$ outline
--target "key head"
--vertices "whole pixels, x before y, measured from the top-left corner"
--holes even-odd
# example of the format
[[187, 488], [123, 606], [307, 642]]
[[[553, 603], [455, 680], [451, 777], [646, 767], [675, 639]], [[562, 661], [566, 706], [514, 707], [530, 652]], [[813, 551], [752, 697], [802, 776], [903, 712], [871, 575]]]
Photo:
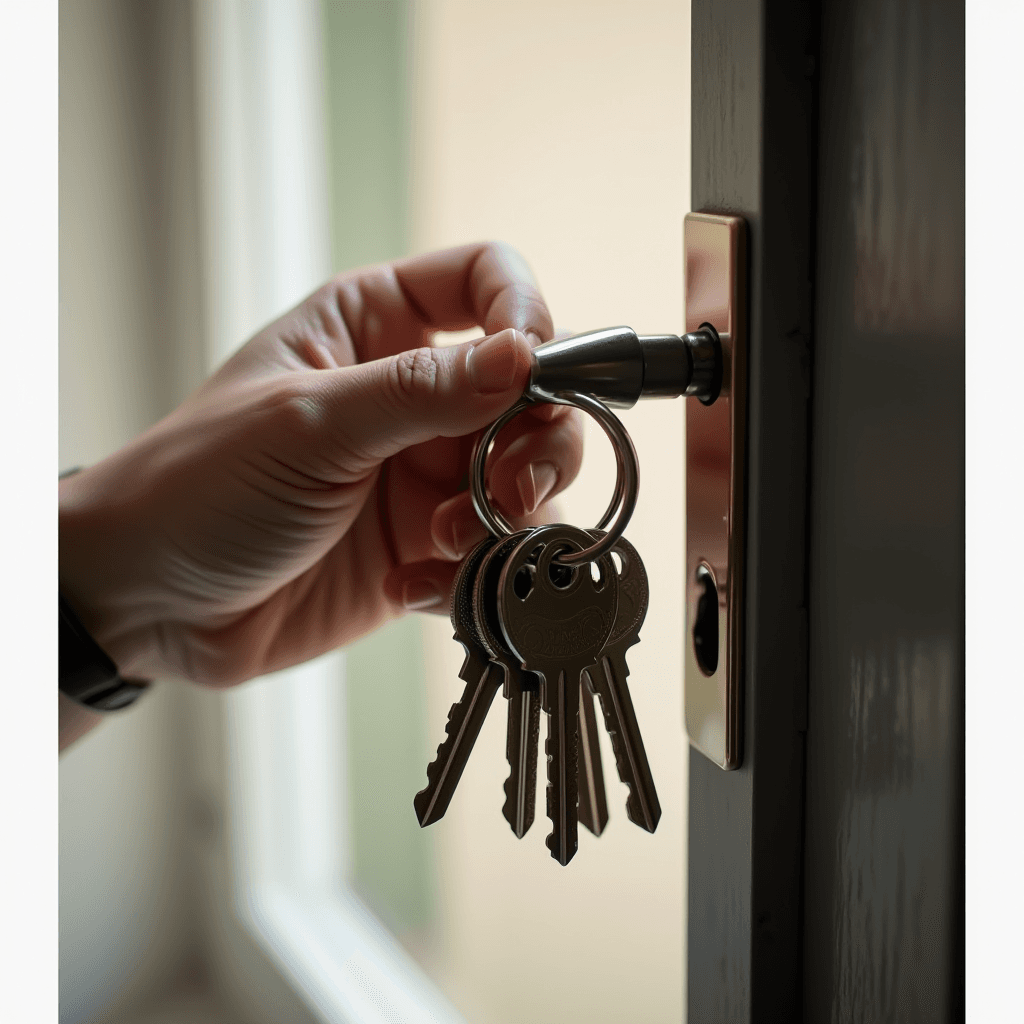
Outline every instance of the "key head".
[[[649, 582], [644, 564], [634, 546], [623, 537], [618, 540], [612, 550], [612, 560], [615, 567], [618, 583], [618, 602], [614, 626], [607, 642], [608, 648], [627, 640], [625, 647], [631, 646], [639, 641], [639, 633], [647, 614], [649, 603]], [[588, 530], [592, 539], [599, 540], [605, 536], [605, 532], [600, 530]]]
[[471, 595], [471, 603], [474, 625], [483, 645], [494, 660], [501, 664], [515, 658], [501, 634], [500, 622], [498, 616], [497, 589], [503, 564], [523, 539], [533, 531], [525, 530], [497, 540], [485, 554], [474, 577]]
[[498, 589], [501, 571], [505, 563], [517, 546], [532, 531], [524, 530], [496, 542], [485, 555], [475, 576], [472, 597], [474, 622], [479, 636], [491, 659], [506, 669], [506, 698], [511, 696], [510, 685], [516, 680], [522, 688], [536, 689], [536, 678], [522, 670], [519, 659], [509, 647], [502, 633], [498, 603]]
[[503, 565], [498, 586], [498, 610], [504, 638], [524, 669], [536, 672], [548, 680], [551, 675], [565, 670], [578, 681], [580, 671], [595, 661], [604, 647], [615, 624], [618, 587], [617, 575], [609, 556], [577, 567], [562, 566], [553, 560], [561, 551], [580, 551], [592, 543], [586, 531], [565, 525], [539, 527], [522, 540]]
[[489, 656], [477, 629], [473, 614], [473, 586], [483, 559], [496, 542], [496, 538], [488, 537], [475, 546], [463, 560], [457, 571], [452, 590], [450, 616], [454, 632], [453, 638], [462, 644], [467, 655], [458, 676], [467, 681], [481, 674], [486, 666]]

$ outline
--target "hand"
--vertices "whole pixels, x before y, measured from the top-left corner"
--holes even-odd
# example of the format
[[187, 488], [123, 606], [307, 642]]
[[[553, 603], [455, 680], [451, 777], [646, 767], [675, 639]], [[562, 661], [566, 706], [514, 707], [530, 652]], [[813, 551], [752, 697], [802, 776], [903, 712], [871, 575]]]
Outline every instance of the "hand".
[[[476, 434], [520, 398], [529, 376], [530, 346], [553, 336], [550, 315], [525, 263], [507, 246], [474, 245], [341, 275], [247, 343], [177, 410], [110, 458], [61, 482], [60, 567], [62, 591], [125, 676], [179, 675], [210, 686], [226, 686], [303, 661], [351, 641], [409, 608], [445, 612], [458, 560], [485, 534], [466, 492], [469, 454]], [[582, 454], [582, 431], [578, 417], [564, 408], [544, 407], [524, 413], [503, 432], [491, 457], [489, 485], [499, 507], [520, 523], [544, 517], [542, 503], [574, 479]], [[488, 337], [459, 347], [431, 348], [433, 331], [462, 329], [482, 325]]]

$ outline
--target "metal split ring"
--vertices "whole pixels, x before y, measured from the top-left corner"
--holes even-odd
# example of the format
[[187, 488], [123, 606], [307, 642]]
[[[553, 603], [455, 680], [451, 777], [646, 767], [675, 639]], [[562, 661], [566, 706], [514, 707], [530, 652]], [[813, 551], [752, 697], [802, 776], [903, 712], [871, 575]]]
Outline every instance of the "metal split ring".
[[[611, 441], [616, 457], [616, 487], [611, 501], [596, 528], [607, 529], [607, 533], [593, 545], [578, 552], [562, 552], [554, 560], [560, 563], [573, 566], [596, 560], [610, 551], [623, 534], [636, 507], [639, 483], [639, 463], [631, 438], [621, 422], [603, 402], [591, 396], [573, 391], [561, 391], [548, 396], [559, 404], [571, 405], [587, 413], [597, 421]], [[502, 428], [523, 410], [537, 404], [534, 398], [526, 395], [489, 426], [479, 438], [473, 452], [470, 471], [470, 487], [473, 506], [484, 525], [496, 536], [509, 536], [515, 531], [504, 516], [493, 507], [486, 489], [485, 469], [487, 457], [494, 440]]]

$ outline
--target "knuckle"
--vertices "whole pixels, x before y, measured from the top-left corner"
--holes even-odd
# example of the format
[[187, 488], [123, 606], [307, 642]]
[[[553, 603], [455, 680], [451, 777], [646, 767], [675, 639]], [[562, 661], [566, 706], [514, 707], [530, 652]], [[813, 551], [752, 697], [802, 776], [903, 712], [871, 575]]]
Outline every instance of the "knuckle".
[[401, 353], [390, 364], [390, 380], [391, 390], [397, 404], [402, 405], [431, 396], [439, 389], [439, 368], [436, 351], [425, 347]]
[[325, 412], [322, 401], [313, 388], [303, 382], [290, 382], [276, 387], [270, 397], [270, 405], [276, 428], [301, 437], [311, 437], [320, 432], [325, 424]]

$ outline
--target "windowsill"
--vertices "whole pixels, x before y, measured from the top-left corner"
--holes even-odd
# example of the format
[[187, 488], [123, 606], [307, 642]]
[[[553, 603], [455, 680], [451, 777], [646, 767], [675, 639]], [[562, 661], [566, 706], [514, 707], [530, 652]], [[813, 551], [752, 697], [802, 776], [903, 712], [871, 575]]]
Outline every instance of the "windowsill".
[[355, 895], [342, 891], [299, 895], [272, 885], [249, 891], [247, 900], [237, 908], [243, 925], [278, 966], [282, 974], [315, 1015], [327, 1021], [350, 1021], [362, 1024], [420, 1024], [465, 1024], [464, 1018], [441, 995], [434, 984]]

